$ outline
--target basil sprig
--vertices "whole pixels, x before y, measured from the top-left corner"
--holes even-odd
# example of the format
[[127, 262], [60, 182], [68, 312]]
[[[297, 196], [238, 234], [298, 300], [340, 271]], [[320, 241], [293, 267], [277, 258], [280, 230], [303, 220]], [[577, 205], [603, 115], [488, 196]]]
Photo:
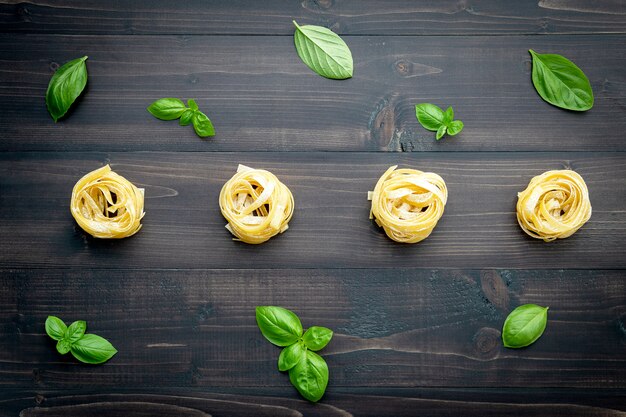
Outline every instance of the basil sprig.
[[323, 349], [330, 341], [333, 334], [332, 330], [324, 327], [314, 326], [304, 332], [301, 322], [297, 315], [291, 311], [281, 307], [271, 306], [261, 306], [256, 308], [256, 318], [258, 326], [264, 337], [272, 343], [283, 348], [278, 358], [278, 367], [280, 371], [288, 371], [290, 380], [293, 385], [303, 397], [312, 402], [317, 402], [322, 398], [328, 384], [329, 374], [328, 366], [323, 358], [314, 352]]
[[308, 67], [321, 76], [332, 79], [344, 79], [351, 78], [353, 74], [353, 58], [350, 50], [344, 41], [336, 34], [327, 28], [318, 26], [311, 25], [299, 26], [294, 20], [293, 22], [296, 27], [294, 35], [294, 42], [298, 55]]
[[105, 362], [118, 352], [106, 339], [94, 334], [85, 334], [86, 328], [86, 321], [75, 321], [69, 327], [60, 319], [54, 316], [50, 316], [46, 319], [45, 326], [46, 332], [52, 339], [57, 341], [57, 351], [63, 355], [71, 352], [74, 357], [82, 362], [92, 364], [99, 364]]
[[514, 309], [505, 320], [502, 332], [502, 339], [505, 347], [510, 348], [520, 348], [528, 346], [540, 338], [546, 328], [548, 307], [544, 307], [533, 304], [525, 304]]
[[207, 137], [215, 135], [215, 131], [211, 121], [204, 113], [200, 111], [196, 102], [192, 99], [188, 100], [188, 108], [183, 101], [177, 98], [162, 98], [151, 104], [147, 109], [153, 116], [161, 120], [166, 120], [166, 121], [179, 119], [179, 124], [182, 126], [192, 124], [196, 133], [199, 137]]
[[85, 55], [84, 57], [72, 60], [63, 65], [55, 72], [50, 81], [47, 90], [45, 99], [48, 110], [55, 122], [66, 114], [69, 109], [74, 102], [80, 95], [86, 86], [88, 75], [85, 61], [89, 58]]
[[571, 61], [561, 55], [555, 54], [538, 54], [532, 50], [529, 51], [532, 57], [533, 66], [532, 71], [532, 79], [534, 87], [543, 100], [555, 106], [566, 109], [576, 111], [585, 111], [592, 108], [594, 101], [593, 92], [589, 80], [582, 70]]
[[416, 116], [421, 125], [426, 129], [431, 131], [435, 131], [437, 140], [441, 139], [446, 133], [451, 136], [458, 134], [464, 127], [463, 122], [459, 120], [454, 120], [454, 110], [449, 106], [445, 112], [436, 105], [428, 103], [424, 103], [416, 105]]

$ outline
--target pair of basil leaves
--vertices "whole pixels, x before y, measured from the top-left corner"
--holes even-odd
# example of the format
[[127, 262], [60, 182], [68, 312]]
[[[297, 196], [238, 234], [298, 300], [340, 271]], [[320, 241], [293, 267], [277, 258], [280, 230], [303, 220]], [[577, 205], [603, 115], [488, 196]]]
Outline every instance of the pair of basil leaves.
[[99, 364], [105, 362], [117, 353], [117, 351], [110, 342], [100, 336], [93, 334], [86, 334], [86, 321], [75, 321], [69, 327], [60, 319], [54, 316], [50, 316], [46, 319], [45, 326], [46, 332], [52, 339], [57, 341], [56, 347], [58, 352], [63, 355], [71, 352], [74, 357], [82, 362], [90, 364]]
[[310, 401], [315, 402], [319, 401], [323, 396], [327, 386], [329, 377], [328, 367], [324, 359], [315, 352], [324, 348], [329, 342], [333, 335], [333, 331], [325, 327], [313, 326], [304, 331], [300, 320], [296, 314], [291, 311], [281, 307], [271, 306], [261, 306], [256, 308], [256, 320], [259, 328], [266, 339], [275, 345], [283, 347], [278, 360], [278, 367], [280, 371], [288, 371], [291, 383], [303, 397]]
[[192, 124], [196, 133], [200, 137], [215, 136], [215, 131], [212, 123], [208, 117], [200, 110], [195, 100], [189, 99], [187, 103], [189, 107], [185, 106], [184, 102], [177, 98], [162, 98], [151, 104], [147, 109], [154, 117], [166, 121], [179, 119], [179, 125], [184, 126]]

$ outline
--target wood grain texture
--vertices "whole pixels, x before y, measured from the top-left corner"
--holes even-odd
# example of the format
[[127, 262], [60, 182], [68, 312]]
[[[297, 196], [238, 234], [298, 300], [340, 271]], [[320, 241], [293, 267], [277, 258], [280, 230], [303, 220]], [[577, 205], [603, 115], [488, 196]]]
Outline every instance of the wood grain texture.
[[270, 0], [261, 2], [188, 0], [174, 2], [162, 0], [136, 0], [132, 2], [117, 0], [103, 2], [96, 0], [42, 1], [0, 0], [0, 32], [87, 34], [236, 34], [289, 35], [293, 33], [292, 18], [307, 24], [325, 25], [342, 34], [373, 35], [524, 34], [601, 33], [626, 33], [626, 5], [621, 0], [544, 0], [522, 1], [482, 0], [463, 1], [459, 0], [394, 1], [358, 0], [312, 0], [290, 1]]
[[[3, 133], [0, 151], [245, 151], [597, 151], [626, 151], [626, 143], [618, 132], [626, 131], [626, 36], [496, 37], [346, 37], [355, 59], [355, 78], [341, 82], [318, 77], [298, 59], [291, 37], [203, 36], [82, 36], [0, 35], [0, 128]], [[595, 96], [594, 109], [583, 113], [563, 111], [544, 102], [532, 87], [530, 48], [540, 52], [557, 52], [576, 62], [589, 77]], [[43, 98], [50, 78], [57, 66], [79, 55], [88, 55], [89, 82], [86, 90], [69, 117], [55, 124], [47, 112]], [[191, 127], [181, 127], [175, 122], [158, 121], [144, 109], [154, 100], [168, 96], [197, 99], [216, 127], [217, 137], [205, 141], [197, 137]], [[465, 130], [456, 137], [435, 141], [435, 134], [422, 128], [416, 119], [414, 105], [421, 102], [454, 107], [457, 118], [465, 122]]]
[[[277, 371], [278, 348], [266, 341], [257, 328], [253, 308], [258, 305], [281, 305], [298, 313], [305, 327], [316, 325], [330, 327], [336, 332], [331, 343], [321, 352], [330, 366], [329, 396], [338, 388], [460, 387], [575, 388], [626, 388], [626, 282], [623, 271], [531, 270], [434, 270], [419, 269], [291, 270], [97, 270], [84, 268], [77, 270], [1, 270], [0, 319], [0, 382], [5, 388], [67, 389], [86, 387], [149, 389], [166, 387], [275, 388], [284, 398], [298, 398], [286, 375]], [[109, 339], [120, 352], [105, 366], [86, 366], [56, 352], [53, 341], [44, 333], [44, 321], [52, 313], [67, 321], [87, 320], [89, 331]], [[510, 309], [527, 302], [550, 306], [548, 327], [540, 340], [526, 349], [513, 350], [502, 347], [500, 329]]]
[[328, 394], [324, 402], [314, 405], [298, 399], [281, 397], [279, 389], [252, 389], [210, 391], [194, 389], [154, 389], [150, 391], [107, 390], [93, 391], [81, 390], [69, 395], [66, 391], [43, 390], [31, 391], [6, 390], [0, 403], [0, 416], [16, 416], [19, 412], [22, 417], [45, 416], [85, 416], [85, 412], [96, 411], [101, 415], [130, 417], [139, 416], [144, 409], [153, 410], [155, 416], [166, 415], [189, 416], [240, 417], [350, 417], [354, 416], [375, 417], [390, 415], [397, 417], [419, 416], [436, 417], [454, 417], [461, 415], [468, 417], [499, 417], [503, 415], [568, 417], [623, 417], [625, 408], [621, 391], [611, 390], [601, 390], [510, 389], [506, 390], [488, 389], [429, 389], [409, 390], [392, 389], [372, 391], [352, 389]]
[[[6, 267], [163, 268], [363, 268], [367, 267], [482, 268], [625, 268], [626, 223], [623, 204], [626, 199], [626, 158], [623, 154], [474, 153], [248, 153], [235, 153], [5, 153], [0, 156], [0, 234], [11, 238], [0, 241], [0, 264]], [[444, 215], [431, 236], [420, 244], [408, 245], [393, 242], [370, 220], [367, 193], [386, 169], [396, 164], [439, 173], [447, 183], [449, 196]], [[232, 241], [219, 210], [218, 198], [221, 187], [234, 174], [239, 163], [272, 171], [291, 189], [295, 199], [295, 212], [288, 231], [261, 245], [250, 245]], [[583, 177], [589, 188], [593, 211], [590, 221], [572, 237], [550, 243], [530, 238], [521, 231], [515, 216], [517, 192], [524, 190], [532, 177], [549, 169], [573, 168]], [[108, 162], [115, 171], [146, 190], [145, 216], [142, 230], [131, 238], [120, 240], [100, 240], [91, 238], [76, 225], [69, 212], [71, 190], [78, 178]]]

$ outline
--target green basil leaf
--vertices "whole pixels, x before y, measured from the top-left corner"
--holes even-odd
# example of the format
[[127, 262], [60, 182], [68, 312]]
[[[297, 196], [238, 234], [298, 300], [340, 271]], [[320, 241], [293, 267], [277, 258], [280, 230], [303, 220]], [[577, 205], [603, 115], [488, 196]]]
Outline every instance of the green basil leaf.
[[420, 124], [426, 129], [432, 131], [437, 131], [443, 123], [445, 115], [442, 109], [435, 105], [428, 103], [424, 103], [416, 105], [416, 116]]
[[53, 316], [48, 316], [45, 323], [45, 329], [47, 334], [53, 339], [58, 341], [64, 338], [67, 331], [67, 327], [63, 321], [57, 317]]
[[71, 343], [66, 339], [61, 339], [63, 340], [59, 340], [56, 346], [57, 351], [62, 355], [66, 354], [70, 351], [71, 347]]
[[198, 136], [203, 137], [214, 136], [215, 134], [214, 128], [209, 118], [203, 113], [197, 110], [193, 115], [192, 120], [195, 132]]
[[305, 357], [297, 363], [294, 367], [289, 370], [290, 381], [303, 397], [310, 401], [315, 402], [319, 401], [323, 396], [327, 386], [329, 377], [329, 372], [328, 367], [324, 359], [312, 351], [307, 350]]
[[176, 98], [163, 98], [156, 101], [150, 105], [147, 109], [153, 116], [161, 120], [174, 120], [179, 118], [183, 113], [187, 109], [185, 105], [180, 99]]
[[548, 307], [544, 307], [533, 304], [527, 304], [518, 307], [511, 312], [504, 322], [502, 333], [502, 339], [505, 347], [510, 348], [518, 348], [525, 347], [535, 342], [543, 333], [546, 327]]
[[190, 109], [188, 109], [184, 111], [179, 120], [179, 125], [184, 126], [188, 125], [192, 123], [192, 119], [194, 114], [194, 110]]
[[454, 117], [454, 112], [452, 107], [448, 107], [444, 113], [444, 115], [443, 124], [447, 126], [448, 125], [453, 121]]
[[453, 136], [459, 133], [463, 129], [464, 125], [462, 121], [456, 120], [457, 121], [453, 121], [448, 125], [447, 130], [447, 134], [451, 136]]
[[259, 328], [266, 339], [277, 346], [288, 346], [298, 341], [303, 333], [302, 325], [297, 315], [290, 311], [281, 307], [269, 306], [260, 306], [256, 308], [256, 320]]
[[436, 140], [440, 140], [445, 134], [447, 129], [447, 126], [443, 125], [441, 125], [438, 129], [436, 133]]
[[351, 51], [343, 40], [336, 34], [327, 28], [311, 25], [300, 26], [294, 21], [296, 28], [294, 35], [294, 41], [297, 52], [301, 59], [308, 67], [321, 76], [332, 79], [344, 79], [351, 78], [353, 74], [353, 61]]
[[189, 99], [187, 102], [188, 107], [193, 110], [195, 111], [199, 110], [199, 108], [195, 100], [193, 99]]
[[333, 335], [333, 331], [327, 328], [323, 327], [316, 326], [312, 326], [305, 332], [303, 336], [303, 340], [307, 348], [311, 350], [316, 351], [323, 349], [330, 341]]
[[532, 73], [532, 79], [535, 89], [545, 101], [558, 107], [575, 111], [585, 111], [592, 108], [594, 101], [593, 92], [589, 80], [582, 70], [569, 60], [561, 55], [553, 54], [537, 54], [533, 50], [529, 50], [532, 57], [533, 64]]
[[45, 99], [48, 111], [56, 123], [59, 119], [64, 116], [74, 102], [80, 95], [86, 86], [88, 75], [85, 61], [89, 58], [85, 55], [84, 57], [72, 60], [63, 65], [55, 72], [50, 81], [47, 90]]
[[106, 339], [94, 334], [86, 334], [71, 346], [71, 352], [75, 358], [82, 362], [92, 364], [99, 364], [108, 360], [118, 352]]
[[281, 371], [286, 371], [292, 368], [301, 360], [306, 356], [306, 348], [303, 344], [299, 341], [285, 348], [281, 352], [278, 361], [278, 369]]
[[86, 321], [74, 321], [68, 328], [66, 334], [64, 338], [70, 343], [74, 343], [83, 337], [85, 333], [86, 329]]

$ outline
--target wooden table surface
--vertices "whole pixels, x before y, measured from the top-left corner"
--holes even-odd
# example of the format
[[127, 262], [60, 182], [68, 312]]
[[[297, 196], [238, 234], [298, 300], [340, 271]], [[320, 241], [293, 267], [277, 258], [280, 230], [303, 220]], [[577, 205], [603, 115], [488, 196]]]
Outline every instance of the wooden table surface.
[[[2, 1], [0, 8], [0, 416], [481, 416], [626, 416], [626, 3], [622, 0], [392, 0], [212, 1], [118, 0]], [[447, 181], [450, 198], [442, 219], [430, 238], [417, 245], [394, 244], [368, 218], [367, 193], [387, 167], [394, 164], [437, 172]], [[240, 163], [270, 170], [292, 189], [297, 205], [289, 231], [258, 247], [231, 241], [217, 202], [219, 190]], [[303, 400], [275, 365], [280, 350], [264, 340], [255, 323], [254, 306], [279, 305], [296, 311], [305, 326], [320, 325], [335, 329], [335, 337], [323, 352], [332, 374], [325, 397], [316, 405]], [[562, 167], [577, 170], [587, 182], [594, 211], [590, 221], [570, 239], [549, 243], [533, 240], [521, 231], [514, 216], [517, 195], [534, 175]], [[72, 186], [83, 174], [105, 164], [146, 190], [144, 228], [134, 237], [118, 241], [94, 240], [77, 227], [68, 210]], [[590, 78], [596, 105], [586, 113], [567, 112], [544, 103], [531, 85], [529, 49], [562, 54], [580, 66]], [[323, 25], [339, 33], [353, 51], [354, 78], [339, 82], [318, 77], [301, 62], [293, 47], [293, 18], [299, 23]], [[120, 352], [106, 365], [90, 366], [58, 354], [43, 328], [47, 315], [88, 322], [89, 329], [111, 341]], [[88, 54], [89, 85], [70, 115], [55, 125], [43, 100], [51, 74], [65, 61]], [[499, 333], [507, 313], [524, 302], [550, 306], [545, 335], [528, 349], [503, 349]], [[154, 119], [144, 108], [159, 97], [195, 98], [215, 124], [218, 135], [205, 141], [190, 129]], [[423, 101], [453, 108], [466, 127], [460, 135], [437, 141], [415, 119], [414, 105]]]

